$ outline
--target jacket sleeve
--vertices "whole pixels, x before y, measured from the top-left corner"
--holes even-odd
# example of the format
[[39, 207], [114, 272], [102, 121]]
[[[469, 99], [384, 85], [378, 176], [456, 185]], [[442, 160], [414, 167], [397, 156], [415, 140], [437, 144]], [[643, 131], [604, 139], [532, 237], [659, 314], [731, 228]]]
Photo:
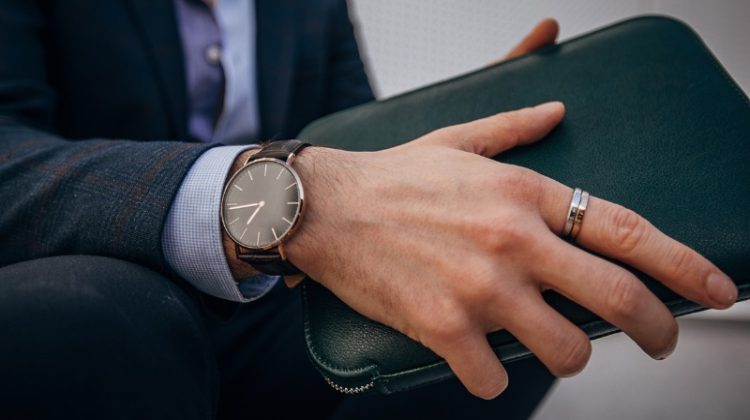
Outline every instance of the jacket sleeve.
[[23, 260], [62, 254], [89, 254], [104, 255], [133, 261], [161, 271], [169, 271], [162, 254], [161, 233], [173, 197], [194, 160], [209, 146], [177, 142], [140, 142], [124, 140], [98, 139], [70, 141], [56, 135], [53, 128], [54, 92], [47, 80], [44, 49], [42, 43], [43, 21], [36, 1], [14, 0], [3, 2], [0, 12], [0, 266]]
[[332, 4], [329, 30], [330, 72], [327, 76], [329, 92], [326, 113], [330, 113], [374, 100], [374, 96], [366, 73], [366, 69], [359, 50], [356, 35], [356, 29], [350, 18], [346, 0], [335, 0]]

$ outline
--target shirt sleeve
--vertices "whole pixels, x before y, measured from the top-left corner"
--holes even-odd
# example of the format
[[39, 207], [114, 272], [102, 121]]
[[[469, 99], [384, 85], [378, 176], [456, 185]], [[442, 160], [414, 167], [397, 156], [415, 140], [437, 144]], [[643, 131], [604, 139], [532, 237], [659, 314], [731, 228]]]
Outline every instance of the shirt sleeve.
[[280, 277], [263, 274], [237, 282], [230, 271], [224, 250], [220, 217], [220, 202], [226, 177], [233, 163], [239, 154], [248, 149], [256, 146], [220, 146], [209, 149], [197, 159], [185, 177], [172, 203], [162, 234], [163, 251], [167, 262], [173, 270], [199, 290], [213, 296], [237, 302], [248, 302], [260, 298], [275, 285]]

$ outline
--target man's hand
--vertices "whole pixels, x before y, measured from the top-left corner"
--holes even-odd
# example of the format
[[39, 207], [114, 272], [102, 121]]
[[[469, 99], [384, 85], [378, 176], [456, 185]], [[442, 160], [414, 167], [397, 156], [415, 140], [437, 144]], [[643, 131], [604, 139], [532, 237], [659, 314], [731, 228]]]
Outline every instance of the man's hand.
[[[590, 341], [582, 331], [546, 304], [540, 292], [550, 288], [590, 309], [628, 334], [643, 350], [656, 359], [672, 353], [677, 341], [678, 326], [667, 308], [630, 272], [559, 238], [573, 190], [532, 170], [487, 159], [515, 146], [532, 143], [544, 137], [565, 115], [562, 103], [549, 103], [438, 130], [406, 144], [379, 152], [353, 152], [313, 147], [302, 150], [295, 164], [306, 190], [307, 214], [297, 233], [291, 237], [286, 249], [292, 262], [360, 313], [399, 330], [444, 357], [463, 384], [476, 396], [492, 399], [507, 386], [506, 372], [486, 340], [486, 334], [506, 328], [536, 355], [557, 376], [573, 375], [584, 367], [591, 353]], [[696, 252], [666, 236], [633, 211], [592, 196], [577, 242], [592, 252], [620, 260], [652, 276], [685, 297], [709, 307], [725, 308], [733, 304], [738, 292], [728, 277]]]
[[[531, 52], [542, 47], [555, 43], [559, 30], [559, 26], [556, 20], [551, 18], [547, 18], [539, 22], [526, 37], [501, 59], [491, 64], [495, 64], [502, 61], [511, 59]], [[235, 278], [240, 279], [253, 277], [259, 273], [243, 261], [238, 258], [235, 251], [235, 244], [227, 234], [223, 232], [223, 238], [225, 253], [231, 270]], [[229, 173], [230, 176], [242, 167], [252, 154], [257, 153], [258, 149], [252, 149], [241, 154], [236, 160]], [[292, 282], [287, 284], [295, 284], [299, 281], [299, 277]]]

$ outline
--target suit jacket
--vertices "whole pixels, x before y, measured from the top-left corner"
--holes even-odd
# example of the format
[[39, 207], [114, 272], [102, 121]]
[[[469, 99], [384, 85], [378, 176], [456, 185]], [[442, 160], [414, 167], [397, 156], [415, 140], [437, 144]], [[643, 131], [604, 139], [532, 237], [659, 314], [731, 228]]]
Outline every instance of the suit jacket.
[[[191, 164], [209, 145], [188, 142], [186, 88], [181, 44], [172, 0], [0, 0], [0, 210], [0, 265], [51, 255], [74, 254], [105, 255], [130, 260], [163, 271], [169, 271], [162, 256], [161, 231], [173, 198]], [[257, 70], [262, 139], [291, 138], [306, 124], [322, 115], [373, 99], [343, 0], [257, 0]]]

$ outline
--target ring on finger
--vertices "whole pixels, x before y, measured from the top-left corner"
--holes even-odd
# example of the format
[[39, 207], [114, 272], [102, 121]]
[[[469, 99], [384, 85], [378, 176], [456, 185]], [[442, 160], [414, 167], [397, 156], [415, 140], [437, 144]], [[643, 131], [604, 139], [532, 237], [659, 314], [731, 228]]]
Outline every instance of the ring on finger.
[[585, 212], [587, 208], [589, 199], [589, 193], [579, 188], [575, 188], [571, 200], [566, 217], [566, 220], [562, 231], [561, 236], [575, 239], [579, 234]]
[[573, 225], [570, 233], [570, 237], [575, 240], [580, 232], [584, 215], [587, 209], [589, 198], [589, 193], [586, 191], [582, 191], [580, 203], [578, 207]]

